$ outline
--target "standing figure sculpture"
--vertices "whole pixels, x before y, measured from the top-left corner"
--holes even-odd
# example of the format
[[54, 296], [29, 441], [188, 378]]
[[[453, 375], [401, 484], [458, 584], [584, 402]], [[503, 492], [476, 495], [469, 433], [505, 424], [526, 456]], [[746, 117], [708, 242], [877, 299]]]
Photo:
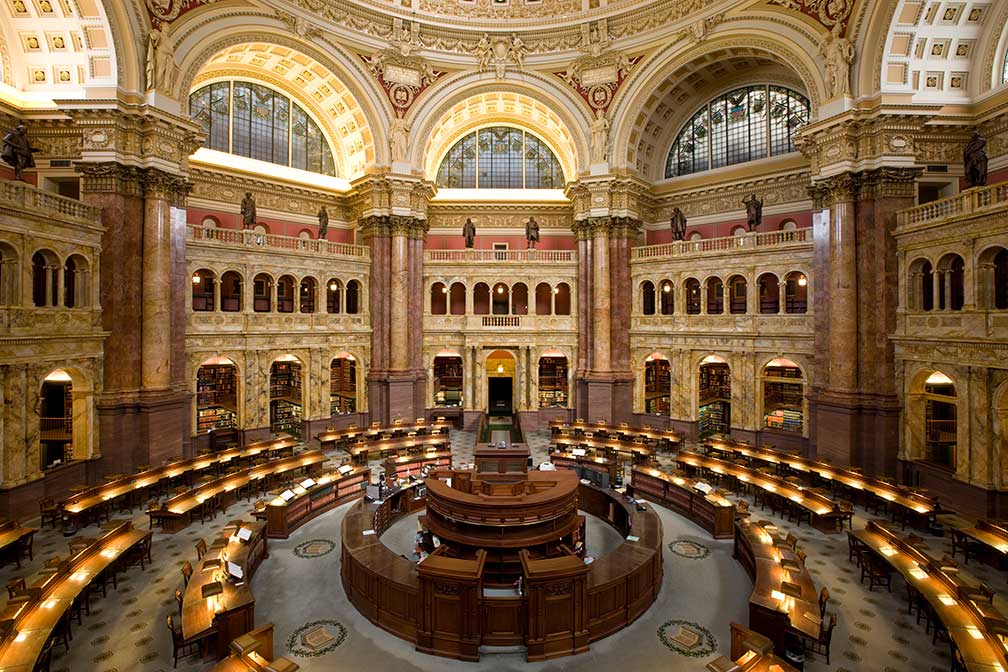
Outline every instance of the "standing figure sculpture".
[[35, 163], [33, 157], [33, 152], [40, 151], [39, 148], [32, 147], [24, 124], [19, 123], [14, 130], [7, 133], [3, 140], [2, 160], [13, 167], [16, 180], [23, 180], [23, 173], [26, 168], [35, 168]]
[[526, 232], [527, 248], [535, 249], [536, 244], [540, 241], [540, 231], [538, 223], [535, 221], [534, 217], [531, 217], [526, 224]]
[[606, 161], [607, 149], [610, 124], [606, 117], [604, 110], [600, 109], [596, 113], [596, 117], [591, 126], [591, 159], [592, 163], [601, 163]]
[[672, 211], [670, 224], [671, 228], [673, 241], [680, 241], [685, 240], [685, 235], [687, 223], [686, 217], [682, 210], [678, 207], [674, 207]]
[[246, 192], [243, 200], [241, 204], [240, 214], [242, 215], [243, 223], [243, 228], [247, 229], [251, 229], [255, 227], [257, 214], [255, 201], [250, 192]]
[[473, 248], [476, 234], [476, 229], [474, 224], [470, 218], [467, 218], [462, 231], [465, 241], [465, 247], [469, 249]]
[[390, 148], [393, 161], [406, 161], [408, 153], [408, 134], [411, 126], [403, 119], [397, 116], [391, 121], [390, 136]]
[[323, 205], [318, 214], [319, 225], [318, 236], [320, 240], [326, 239], [329, 223], [329, 216], [326, 207]]
[[173, 57], [172, 48], [165, 33], [156, 26], [149, 31], [148, 38], [146, 60], [146, 86], [147, 90], [159, 89], [166, 92], [171, 88], [175, 66]]
[[986, 148], [987, 141], [978, 131], [974, 130], [973, 135], [964, 150], [964, 162], [965, 176], [968, 188], [985, 186], [987, 181], [988, 159]]
[[746, 208], [748, 229], [751, 232], [756, 231], [762, 222], [762, 215], [763, 201], [758, 198], [755, 194], [751, 194], [742, 201]]
[[851, 95], [850, 78], [850, 68], [855, 58], [855, 49], [851, 41], [841, 36], [840, 33], [843, 27], [841, 23], [837, 23], [832, 30], [830, 36], [821, 44], [819, 52], [823, 57], [825, 62], [825, 71], [832, 98]]

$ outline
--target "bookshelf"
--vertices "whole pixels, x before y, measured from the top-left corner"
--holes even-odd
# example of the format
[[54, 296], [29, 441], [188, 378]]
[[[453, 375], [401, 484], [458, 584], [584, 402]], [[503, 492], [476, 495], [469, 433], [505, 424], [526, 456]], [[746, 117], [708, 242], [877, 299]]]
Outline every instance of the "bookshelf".
[[302, 394], [301, 365], [296, 362], [275, 362], [272, 367], [270, 379], [270, 419], [271, 431], [275, 433], [286, 432], [300, 438], [302, 431]]
[[803, 432], [803, 412], [804, 386], [800, 369], [788, 366], [769, 366], [764, 369], [763, 384], [764, 427], [799, 433]]
[[649, 414], [670, 415], [671, 368], [668, 360], [654, 360], [645, 364], [645, 412]]
[[197, 433], [205, 433], [215, 429], [237, 428], [237, 371], [233, 365], [204, 365], [197, 372]]
[[436, 357], [434, 363], [434, 405], [440, 407], [461, 407], [463, 402], [462, 390], [463, 378], [463, 366], [462, 359], [458, 357]]
[[539, 408], [568, 407], [568, 372], [567, 361], [565, 357], [542, 357], [539, 363]]
[[356, 364], [354, 360], [345, 357], [341, 357], [333, 360], [331, 366], [330, 397], [331, 417], [356, 412]]
[[699, 371], [699, 399], [698, 428], [701, 437], [711, 434], [726, 434], [730, 431], [731, 421], [731, 377], [729, 365], [723, 363], [711, 363], [701, 365]]

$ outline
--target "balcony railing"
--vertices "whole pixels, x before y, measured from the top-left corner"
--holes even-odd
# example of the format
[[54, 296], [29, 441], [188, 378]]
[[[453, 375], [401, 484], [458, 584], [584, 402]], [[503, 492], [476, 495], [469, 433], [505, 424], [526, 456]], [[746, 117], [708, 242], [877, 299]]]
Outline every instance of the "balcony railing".
[[518, 250], [457, 249], [453, 250], [425, 250], [425, 262], [450, 262], [454, 263], [465, 262], [509, 262], [513, 263], [538, 262], [572, 262], [576, 260], [576, 253], [571, 250], [538, 250], [534, 249]]
[[520, 316], [482, 316], [482, 327], [520, 327]]
[[86, 204], [78, 200], [46, 192], [25, 183], [14, 181], [1, 181], [0, 186], [0, 202], [11, 204], [21, 209], [33, 212], [50, 213], [81, 220], [86, 220], [92, 223], [99, 223], [100, 209]]
[[714, 252], [763, 249], [808, 244], [812, 242], [812, 228], [802, 228], [793, 230], [756, 233], [747, 233], [743, 235], [687, 241], [678, 241], [661, 244], [637, 247], [632, 249], [631, 260], [639, 260], [685, 256]]
[[228, 246], [236, 246], [252, 248], [274, 249], [289, 252], [317, 255], [353, 257], [366, 260], [370, 256], [368, 247], [359, 245], [270, 234], [259, 233], [249, 229], [237, 229], [213, 228], [189, 225], [188, 230], [188, 240]]
[[937, 221], [951, 217], [979, 213], [1008, 204], [1008, 182], [1003, 182], [986, 187], [967, 190], [957, 195], [928, 203], [901, 211], [897, 215], [897, 223], [899, 227]]

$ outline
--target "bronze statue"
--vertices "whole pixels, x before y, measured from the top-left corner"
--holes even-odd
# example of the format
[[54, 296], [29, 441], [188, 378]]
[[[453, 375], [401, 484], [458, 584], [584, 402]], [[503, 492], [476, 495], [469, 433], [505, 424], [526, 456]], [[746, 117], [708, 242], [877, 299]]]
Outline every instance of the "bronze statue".
[[978, 131], [974, 130], [973, 135], [964, 150], [964, 165], [967, 188], [980, 187], [985, 186], [987, 182], [988, 158], [986, 151], [987, 140], [982, 137]]
[[670, 224], [672, 233], [672, 237], [674, 241], [681, 241], [685, 239], [685, 235], [687, 224], [687, 219], [682, 210], [678, 207], [674, 207], [672, 211]]
[[470, 218], [467, 218], [463, 228], [463, 235], [465, 239], [465, 246], [468, 250], [474, 247], [474, 241], [476, 234], [476, 229], [474, 224]]
[[25, 125], [20, 123], [3, 138], [2, 160], [13, 167], [16, 180], [23, 180], [23, 173], [26, 168], [35, 168], [35, 163], [33, 157], [33, 152], [40, 151], [39, 148], [32, 147], [28, 137]]
[[243, 219], [243, 228], [248, 229], [254, 228], [256, 224], [256, 217], [257, 217], [255, 200], [252, 196], [251, 192], [246, 192], [241, 205], [240, 213]]
[[538, 223], [535, 221], [534, 217], [531, 217], [526, 224], [526, 232], [527, 248], [535, 249], [535, 245], [540, 241], [540, 232]]
[[319, 226], [318, 235], [318, 239], [326, 239], [329, 223], [329, 216], [326, 207], [323, 205], [318, 214]]
[[751, 232], [756, 231], [762, 222], [762, 215], [763, 201], [758, 198], [755, 194], [751, 194], [742, 201], [746, 207], [748, 230]]

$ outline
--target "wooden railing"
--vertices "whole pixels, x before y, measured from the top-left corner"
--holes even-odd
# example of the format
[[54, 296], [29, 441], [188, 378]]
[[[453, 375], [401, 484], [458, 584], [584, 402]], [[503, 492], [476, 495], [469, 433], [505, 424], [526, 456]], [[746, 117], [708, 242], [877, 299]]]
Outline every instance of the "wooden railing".
[[70, 434], [72, 429], [72, 420], [69, 418], [50, 418], [42, 417], [40, 420], [40, 431], [44, 433], [63, 433]]
[[571, 250], [538, 250], [534, 249], [518, 250], [457, 249], [453, 250], [425, 250], [425, 262], [477, 262], [481, 263], [492, 262], [572, 262], [576, 260], [576, 253]]
[[935, 201], [901, 211], [897, 215], [897, 223], [899, 227], [937, 221], [951, 217], [983, 212], [999, 206], [1008, 205], [1008, 182], [1004, 182], [986, 187], [970, 189], [954, 196]]
[[714, 252], [761, 249], [810, 244], [812, 240], [812, 228], [802, 228], [800, 229], [757, 233], [753, 232], [738, 236], [702, 239], [690, 241], [678, 241], [661, 244], [637, 247], [632, 249], [631, 260], [638, 260], [686, 256]]
[[0, 181], [0, 202], [11, 204], [28, 211], [39, 213], [50, 213], [87, 221], [97, 224], [100, 218], [100, 209], [86, 204], [78, 200], [46, 192], [25, 183], [14, 181]]
[[321, 240], [305, 239], [295, 237], [260, 233], [246, 229], [211, 228], [189, 225], [188, 230], [188, 240], [239, 246], [253, 248], [265, 248], [316, 255], [355, 257], [361, 259], [370, 259], [369, 248], [365, 246]]

